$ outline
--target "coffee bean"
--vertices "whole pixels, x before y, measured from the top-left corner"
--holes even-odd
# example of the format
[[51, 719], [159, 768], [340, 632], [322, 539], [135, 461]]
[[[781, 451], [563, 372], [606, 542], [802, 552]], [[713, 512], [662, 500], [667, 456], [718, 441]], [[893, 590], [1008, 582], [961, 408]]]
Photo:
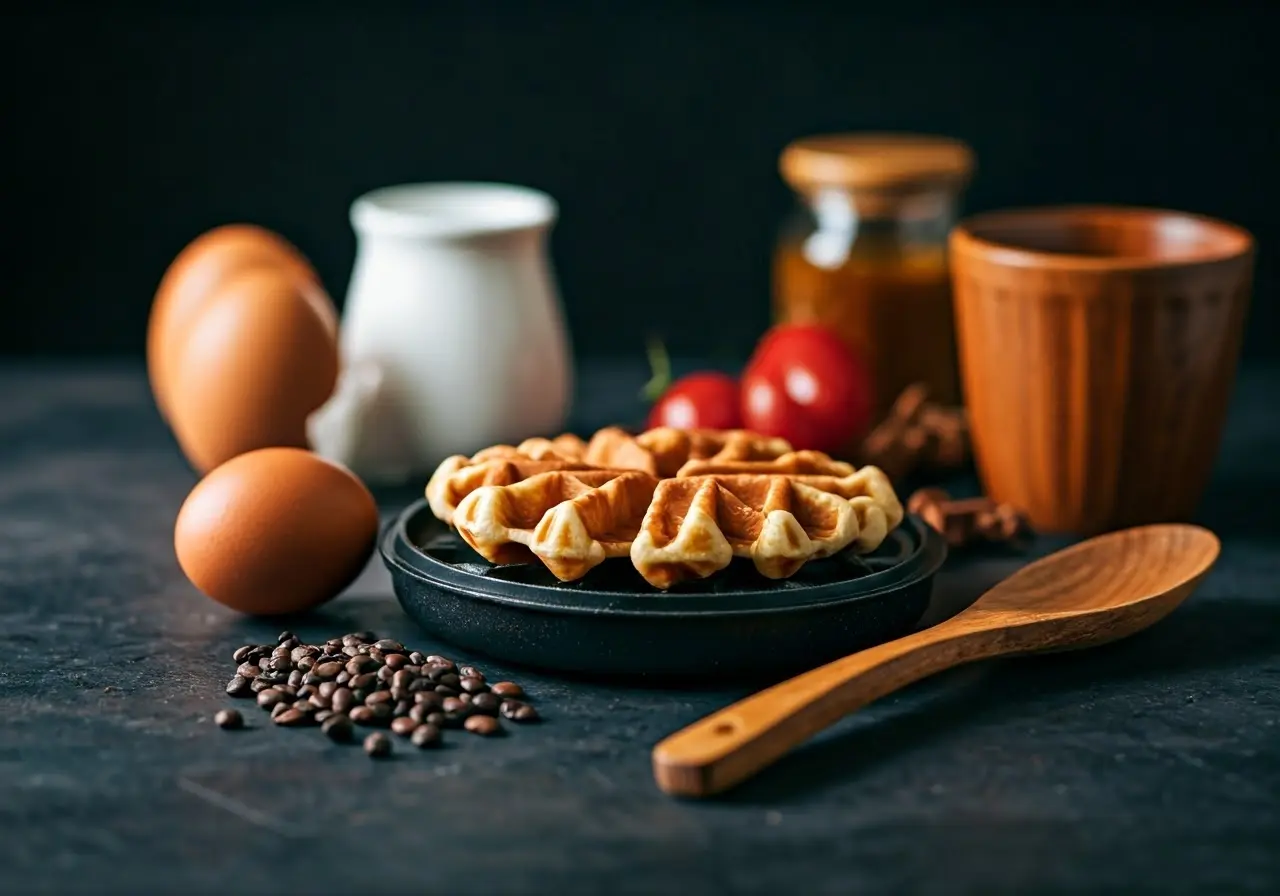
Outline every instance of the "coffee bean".
[[432, 691], [418, 692], [414, 694], [414, 698], [415, 704], [425, 706], [431, 709], [437, 709], [441, 707], [443, 700], [442, 696]]
[[[525, 691], [510, 680], [489, 684], [483, 672], [473, 664], [458, 664], [446, 656], [411, 651], [395, 639], [379, 639], [371, 632], [354, 632], [316, 644], [304, 644], [290, 632], [282, 632], [274, 645], [241, 645], [232, 654], [238, 672], [225, 689], [230, 696], [258, 695], [257, 701], [282, 728], [317, 724], [334, 740], [352, 740], [354, 725], [385, 727], [423, 747], [439, 744], [443, 727], [463, 727], [484, 737], [505, 733], [497, 717], [523, 722], [538, 720], [538, 711], [520, 699]], [[390, 751], [390, 740], [377, 731], [365, 740], [374, 744], [378, 756]]]
[[377, 716], [372, 708], [365, 706], [356, 706], [349, 711], [348, 715], [351, 721], [356, 724], [366, 726], [371, 726], [376, 724], [377, 720]]
[[346, 742], [352, 740], [354, 729], [352, 721], [348, 716], [341, 714], [334, 714], [322, 722], [322, 732], [332, 740], [340, 742]]
[[444, 699], [442, 706], [443, 711], [447, 714], [452, 714], [464, 713], [468, 711], [468, 705], [457, 697], [449, 697]]
[[333, 679], [344, 668], [338, 662], [327, 662], [314, 667], [312, 673], [322, 679], [329, 680]]
[[341, 713], [345, 713], [353, 707], [355, 703], [353, 692], [349, 689], [340, 687], [333, 692], [331, 700], [331, 705], [335, 712]]
[[384, 758], [390, 756], [392, 751], [391, 741], [383, 734], [375, 732], [366, 737], [363, 744], [365, 752], [372, 758]]
[[366, 656], [358, 655], [349, 659], [345, 666], [346, 671], [353, 676], [358, 676], [373, 669], [377, 664]]
[[464, 723], [465, 730], [484, 736], [493, 736], [502, 733], [501, 725], [496, 718], [485, 715], [474, 715], [467, 718]]
[[392, 718], [393, 714], [393, 709], [391, 705], [387, 703], [382, 703], [367, 707], [373, 712], [374, 718], [379, 724], [384, 724]]
[[377, 678], [375, 673], [365, 673], [353, 677], [348, 684], [353, 688], [374, 689], [377, 684]]
[[273, 714], [273, 721], [278, 725], [285, 727], [297, 727], [305, 724], [310, 720], [306, 714], [295, 708], [291, 708], [282, 712], [278, 715]]
[[270, 709], [283, 700], [286, 699], [286, 695], [281, 691], [271, 688], [260, 692], [257, 696], [257, 705], [264, 709]]
[[424, 748], [438, 746], [441, 741], [441, 733], [438, 726], [430, 724], [423, 724], [414, 728], [411, 735], [411, 740], [414, 745], [420, 748]]
[[394, 718], [390, 726], [392, 732], [400, 736], [409, 736], [418, 727], [419, 723], [408, 716]]
[[534, 707], [516, 700], [504, 700], [500, 707], [500, 712], [503, 717], [518, 722], [533, 722], [539, 720], [539, 714]]
[[484, 692], [490, 689], [483, 679], [473, 676], [461, 678], [460, 689], [464, 692], [470, 694], [475, 694]]
[[491, 693], [482, 693], [474, 696], [470, 705], [474, 711], [488, 715], [496, 715], [499, 710], [501, 701], [499, 697]]
[[243, 716], [239, 711], [232, 709], [224, 709], [217, 712], [214, 717], [215, 723], [221, 728], [229, 730], [239, 729], [243, 727], [244, 723]]

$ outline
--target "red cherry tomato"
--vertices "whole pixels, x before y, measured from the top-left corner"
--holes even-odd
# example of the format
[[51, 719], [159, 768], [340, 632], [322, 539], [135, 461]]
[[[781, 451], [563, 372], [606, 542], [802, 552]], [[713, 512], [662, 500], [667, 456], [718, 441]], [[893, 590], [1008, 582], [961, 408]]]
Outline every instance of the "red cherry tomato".
[[850, 446], [854, 439], [864, 434], [871, 422], [873, 396], [869, 372], [850, 348], [831, 332], [819, 326], [785, 324], [774, 327], [761, 339], [743, 374], [741, 389], [742, 418], [747, 428], [764, 434], [786, 438], [795, 448], [837, 452]]
[[678, 379], [667, 389], [653, 406], [648, 417], [648, 427], [666, 426], [682, 429], [708, 428], [719, 429], [741, 429], [739, 385], [734, 378], [726, 374], [714, 372], [698, 372]]

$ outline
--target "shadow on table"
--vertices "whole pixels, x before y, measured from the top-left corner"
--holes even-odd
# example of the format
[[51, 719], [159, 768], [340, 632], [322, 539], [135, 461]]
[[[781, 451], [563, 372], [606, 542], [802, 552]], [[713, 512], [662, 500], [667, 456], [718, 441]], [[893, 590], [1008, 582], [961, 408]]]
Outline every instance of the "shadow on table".
[[1212, 601], [1198, 603], [1194, 600], [1151, 630], [1123, 641], [1078, 653], [1066, 653], [995, 661], [1010, 668], [977, 678], [945, 673], [936, 684], [944, 685], [923, 704], [900, 715], [801, 747], [772, 767], [721, 798], [723, 802], [750, 805], [780, 804], [861, 775], [893, 756], [919, 748], [966, 724], [998, 722], [1023, 717], [1039, 698], [1086, 689], [1100, 681], [1146, 681], [1174, 673], [1218, 668], [1278, 653], [1275, 633], [1280, 630], [1280, 602]]
[[1280, 483], [1247, 477], [1221, 482], [1215, 481], [1195, 521], [1213, 531], [1222, 538], [1265, 538], [1272, 539], [1280, 537], [1280, 513], [1276, 513], [1275, 508], [1280, 507]]

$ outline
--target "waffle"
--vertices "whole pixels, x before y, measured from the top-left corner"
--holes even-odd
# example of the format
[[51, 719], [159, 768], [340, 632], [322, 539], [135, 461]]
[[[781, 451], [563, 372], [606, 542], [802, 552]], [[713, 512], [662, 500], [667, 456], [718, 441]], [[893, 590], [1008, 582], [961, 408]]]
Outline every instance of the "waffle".
[[516, 446], [496, 446], [469, 457], [456, 456], [443, 462], [426, 487], [433, 513], [455, 527], [463, 539], [488, 560], [497, 564], [540, 561], [563, 582], [577, 579], [607, 558], [627, 556], [650, 585], [665, 590], [682, 581], [710, 576], [738, 557], [749, 558], [762, 575], [775, 579], [790, 577], [808, 560], [829, 556], [851, 546], [862, 552], [874, 550], [903, 518], [902, 508], [887, 477], [875, 467], [856, 468], [815, 451], [791, 451], [787, 442], [740, 431], [687, 431], [656, 429], [634, 436], [610, 427], [585, 442], [573, 436], [528, 440]]

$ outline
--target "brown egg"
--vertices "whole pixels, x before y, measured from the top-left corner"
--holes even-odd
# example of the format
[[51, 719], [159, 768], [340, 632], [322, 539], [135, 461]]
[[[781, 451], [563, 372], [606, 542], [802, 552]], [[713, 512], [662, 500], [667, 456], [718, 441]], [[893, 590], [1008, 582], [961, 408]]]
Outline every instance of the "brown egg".
[[147, 347], [148, 374], [156, 402], [162, 416], [169, 418], [169, 378], [174, 360], [174, 350], [205, 303], [227, 279], [246, 268], [266, 265], [283, 268], [302, 280], [319, 284], [319, 278], [302, 254], [281, 236], [255, 225], [233, 224], [215, 228], [198, 237], [181, 251], [165, 273], [153, 303], [148, 324]]
[[281, 615], [313, 608], [335, 597], [360, 574], [373, 548], [378, 529], [378, 511], [372, 495], [348, 470], [301, 449], [269, 448], [243, 454], [216, 468], [197, 484], [179, 510], [173, 541], [179, 564], [192, 583], [210, 598], [240, 612], [256, 615]]
[[333, 393], [338, 372], [337, 322], [330, 302], [318, 285], [305, 283], [281, 267], [251, 267], [234, 274], [209, 297], [176, 348], [176, 360], [168, 372], [170, 423], [183, 452], [198, 471], [205, 472], [241, 453], [265, 447], [307, 447], [306, 422], [309, 415]]

